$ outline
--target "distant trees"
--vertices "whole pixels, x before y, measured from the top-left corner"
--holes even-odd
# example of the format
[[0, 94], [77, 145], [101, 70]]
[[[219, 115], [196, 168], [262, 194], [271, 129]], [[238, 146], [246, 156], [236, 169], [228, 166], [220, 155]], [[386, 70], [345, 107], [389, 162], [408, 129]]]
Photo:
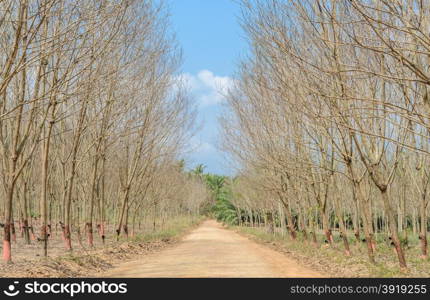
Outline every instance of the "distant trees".
[[232, 180], [228, 177], [219, 175], [211, 174], [204, 174], [204, 165], [198, 165], [191, 173], [198, 175], [200, 179], [205, 183], [207, 187], [210, 192], [209, 197], [205, 197], [209, 200], [210, 207], [206, 213], [208, 213], [217, 219], [217, 220], [227, 224], [239, 224], [239, 220], [238, 213], [234, 205], [232, 204], [233, 198], [231, 187]]
[[[205, 187], [177, 167], [177, 158], [189, 136], [194, 118], [193, 109], [187, 95], [175, 75], [180, 62], [180, 54], [168, 27], [167, 17], [163, 4], [157, 1], [21, 0], [0, 1], [0, 142], [1, 212], [4, 216], [3, 259], [9, 263], [18, 223], [28, 244], [34, 235], [44, 244], [44, 255], [48, 254], [48, 243], [53, 229], [60, 225], [66, 250], [72, 250], [72, 237], [81, 238], [81, 225], [85, 228], [89, 247], [93, 246], [95, 228], [104, 242], [108, 230], [115, 226], [117, 237], [123, 232], [128, 235], [130, 221], [133, 227], [137, 219], [149, 215], [163, 220], [175, 215], [199, 213], [200, 200], [205, 194]], [[173, 186], [179, 188], [174, 192], [168, 190]], [[36, 225], [40, 229], [34, 234]]]
[[236, 86], [228, 97], [230, 113], [223, 118], [224, 146], [234, 160], [240, 161], [243, 167], [236, 189], [240, 191], [236, 205], [249, 214], [267, 211], [286, 217], [286, 226], [293, 237], [296, 230], [315, 242], [315, 232], [320, 224], [328, 244], [333, 243], [333, 230], [339, 230], [346, 254], [350, 255], [348, 232], [353, 229], [357, 242], [365, 241], [370, 261], [375, 262], [376, 233], [386, 232], [387, 239], [394, 249], [401, 267], [407, 267], [402, 239], [407, 240], [407, 230], [420, 231], [422, 256], [427, 258], [428, 202], [428, 161], [429, 149], [428, 104], [430, 83], [428, 75], [429, 51], [429, 3], [425, 1], [333, 1], [244, 0], [242, 24], [250, 42], [251, 54], [241, 65]]

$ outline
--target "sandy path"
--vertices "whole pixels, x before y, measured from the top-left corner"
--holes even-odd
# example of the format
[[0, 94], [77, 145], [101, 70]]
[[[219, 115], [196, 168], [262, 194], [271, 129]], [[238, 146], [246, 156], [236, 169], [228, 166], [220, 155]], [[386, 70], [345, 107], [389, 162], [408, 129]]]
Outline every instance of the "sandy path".
[[215, 221], [207, 221], [187, 236], [176, 246], [144, 257], [140, 260], [122, 264], [102, 276], [103, 277], [126, 278], [198, 278], [232, 278], [299, 277], [322, 277], [322, 275], [299, 265], [284, 255], [266, 247], [260, 245], [234, 232], [225, 229]]

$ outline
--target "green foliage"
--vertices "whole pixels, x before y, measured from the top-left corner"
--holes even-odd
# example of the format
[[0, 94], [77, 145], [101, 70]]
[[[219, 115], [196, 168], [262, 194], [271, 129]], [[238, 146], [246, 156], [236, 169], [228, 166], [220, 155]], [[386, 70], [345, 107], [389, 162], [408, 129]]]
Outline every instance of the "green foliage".
[[224, 223], [232, 225], [236, 225], [240, 222], [237, 215], [237, 211], [233, 204], [229, 201], [231, 195], [230, 191], [226, 188], [222, 188], [219, 192], [217, 196], [216, 204], [213, 208], [213, 212], [216, 218]]
[[[231, 180], [227, 177], [213, 174], [205, 174], [201, 176], [205, 182], [210, 190], [211, 190], [214, 203], [210, 211], [212, 215], [216, 217], [217, 220], [230, 225], [237, 225], [239, 221], [236, 208], [231, 202], [233, 195], [231, 190], [229, 186]], [[202, 174], [203, 172], [201, 166], [198, 166], [194, 173]]]

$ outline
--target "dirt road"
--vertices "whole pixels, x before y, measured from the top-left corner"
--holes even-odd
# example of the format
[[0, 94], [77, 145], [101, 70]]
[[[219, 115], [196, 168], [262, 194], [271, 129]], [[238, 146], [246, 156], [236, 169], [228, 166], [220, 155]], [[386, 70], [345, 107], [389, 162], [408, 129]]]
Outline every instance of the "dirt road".
[[178, 245], [160, 252], [143, 257], [142, 260], [121, 264], [101, 277], [128, 278], [216, 278], [261, 278], [310, 277], [322, 277], [322, 275], [299, 265], [295, 262], [282, 254], [254, 242], [234, 232], [225, 229], [215, 221], [206, 221], [198, 228], [185, 237]]

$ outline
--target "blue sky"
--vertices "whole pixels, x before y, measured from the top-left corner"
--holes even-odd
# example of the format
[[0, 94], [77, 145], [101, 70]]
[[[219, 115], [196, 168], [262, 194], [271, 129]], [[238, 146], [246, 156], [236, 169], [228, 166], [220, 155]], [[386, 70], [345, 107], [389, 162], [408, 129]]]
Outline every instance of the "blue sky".
[[218, 149], [219, 129], [217, 118], [222, 111], [223, 91], [227, 90], [232, 84], [232, 77], [234, 73], [239, 59], [245, 51], [246, 45], [238, 20], [240, 13], [239, 5], [231, 0], [168, 0], [171, 16], [171, 24], [184, 53], [184, 61], [181, 73], [187, 82], [190, 91], [198, 105], [198, 120], [203, 126], [191, 143], [194, 150], [186, 157], [190, 167], [201, 163], [207, 166], [206, 172], [229, 175], [231, 172], [224, 162], [223, 155]]

